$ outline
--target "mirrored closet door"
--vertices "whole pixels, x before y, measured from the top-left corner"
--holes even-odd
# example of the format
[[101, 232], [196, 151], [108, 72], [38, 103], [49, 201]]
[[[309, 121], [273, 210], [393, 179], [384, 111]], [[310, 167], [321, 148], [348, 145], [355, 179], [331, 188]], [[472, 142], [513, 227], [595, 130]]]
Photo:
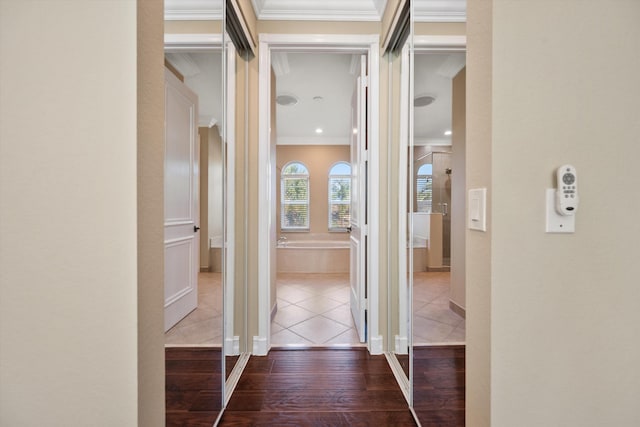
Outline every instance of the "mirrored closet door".
[[225, 249], [228, 239], [226, 232], [226, 131], [225, 69], [224, 26], [225, 4], [223, 0], [211, 0], [197, 17], [181, 1], [165, 0], [165, 163], [164, 173], [165, 193], [165, 289], [166, 403], [167, 423], [179, 423], [185, 396], [208, 396], [197, 410], [206, 412], [213, 426], [224, 405], [224, 290], [225, 278], [229, 273], [225, 265]]
[[[464, 26], [447, 28], [459, 31], [457, 36], [434, 36], [440, 28], [419, 13], [423, 9], [419, 7], [414, 18], [411, 60], [411, 124], [407, 163], [408, 176], [406, 192], [408, 198], [409, 248], [411, 284], [411, 370], [412, 408], [417, 419], [425, 425], [435, 418], [445, 417], [454, 425], [464, 425], [465, 353], [464, 283], [465, 189], [465, 85], [466, 79]], [[433, 409], [433, 400], [448, 402], [443, 407]], [[414, 0], [414, 4], [419, 6], [420, 0]]]

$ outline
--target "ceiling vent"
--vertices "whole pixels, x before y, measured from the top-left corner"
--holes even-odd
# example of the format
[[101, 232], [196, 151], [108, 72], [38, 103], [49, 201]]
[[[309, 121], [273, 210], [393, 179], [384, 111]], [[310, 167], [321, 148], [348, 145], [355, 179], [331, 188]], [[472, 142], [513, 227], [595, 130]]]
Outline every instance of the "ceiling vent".
[[427, 106], [433, 103], [436, 99], [434, 96], [430, 95], [419, 95], [414, 98], [414, 107], [422, 107]]
[[281, 106], [293, 106], [297, 104], [298, 103], [298, 99], [296, 96], [288, 94], [281, 94], [276, 97], [276, 103]]

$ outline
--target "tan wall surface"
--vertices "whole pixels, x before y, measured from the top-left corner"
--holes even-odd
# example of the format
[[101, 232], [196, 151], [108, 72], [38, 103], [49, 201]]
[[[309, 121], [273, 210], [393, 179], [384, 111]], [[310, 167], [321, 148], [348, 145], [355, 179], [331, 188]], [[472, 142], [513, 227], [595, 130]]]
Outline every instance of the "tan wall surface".
[[465, 157], [466, 153], [466, 69], [464, 68], [453, 78], [452, 89], [452, 140], [451, 209], [451, 280], [450, 299], [459, 307], [464, 309], [466, 305], [465, 272], [466, 203], [466, 161]]
[[467, 6], [467, 118], [466, 171], [467, 189], [488, 187], [487, 202], [487, 233], [466, 230], [466, 373], [466, 421], [470, 427], [491, 427], [491, 315], [491, 253], [492, 207], [491, 202], [493, 195], [491, 187], [492, 146], [491, 141], [492, 117], [491, 111], [492, 95], [492, 0], [469, 2]]
[[425, 35], [465, 35], [467, 30], [465, 23], [414, 23], [414, 34], [418, 36]]
[[199, 224], [200, 228], [199, 234], [200, 270], [208, 270], [210, 264], [209, 259], [209, 223], [208, 219], [209, 213], [209, 129], [205, 127], [198, 127], [200, 154], [199, 170], [200, 174], [199, 181], [200, 186], [199, 190], [200, 216]]
[[[309, 171], [310, 191], [310, 228], [309, 233], [317, 234], [329, 232], [328, 227], [328, 172], [333, 165], [340, 161], [350, 162], [350, 146], [290, 146], [282, 145], [277, 147], [277, 198], [278, 204], [276, 209], [278, 221], [277, 228], [278, 236], [291, 234], [290, 239], [296, 239], [299, 232], [282, 232], [280, 227], [281, 177], [281, 170], [288, 163], [292, 161], [299, 161], [306, 165]], [[335, 233], [335, 239], [348, 238], [347, 233]]]
[[[587, 427], [640, 425], [640, 410], [637, 397], [640, 386], [640, 311], [637, 306], [640, 299], [638, 248], [640, 200], [637, 190], [640, 174], [635, 162], [640, 156], [640, 79], [640, 1], [620, 0], [614, 4], [576, 0], [556, 2], [493, 0], [492, 187], [492, 273], [491, 296], [492, 334], [492, 425], [496, 427], [557, 425]], [[554, 184], [554, 169], [567, 162], [577, 167], [581, 204], [576, 215], [576, 234], [555, 235], [545, 233], [545, 191]]]
[[222, 30], [222, 24], [218, 21], [180, 21], [168, 20], [164, 22], [164, 32], [167, 34], [219, 34]]
[[157, 142], [164, 140], [164, 71], [161, 65], [164, 61], [163, 0], [137, 2], [138, 36], [137, 63], [138, 95], [138, 153], [137, 158], [138, 174], [138, 296], [138, 427], [153, 427], [164, 424], [165, 404], [164, 308], [164, 145]]
[[[64, 2], [0, 1], [0, 201], [0, 422], [4, 426], [60, 426], [83, 425], [106, 426], [136, 426], [139, 414], [138, 392], [143, 393], [158, 407], [150, 410], [149, 419], [163, 409], [162, 392], [155, 394], [162, 380], [148, 377], [158, 367], [153, 316], [138, 318], [138, 273], [148, 266], [146, 257], [138, 266], [137, 221], [137, 92], [136, 59], [137, 17], [136, 2], [91, 2], [70, 0]], [[141, 353], [150, 354], [150, 366], [138, 374], [138, 345]], [[139, 343], [138, 323], [153, 335]], [[41, 132], [33, 133], [34, 117]], [[157, 70], [162, 70], [162, 58], [160, 54]], [[152, 276], [141, 273], [143, 281]], [[152, 6], [144, 12], [155, 13]], [[36, 266], [32, 254], [38, 254]]]

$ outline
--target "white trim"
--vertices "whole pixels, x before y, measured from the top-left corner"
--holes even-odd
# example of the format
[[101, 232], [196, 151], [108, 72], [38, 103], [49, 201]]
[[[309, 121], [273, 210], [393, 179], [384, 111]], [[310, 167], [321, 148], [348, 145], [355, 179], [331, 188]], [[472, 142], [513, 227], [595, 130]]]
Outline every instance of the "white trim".
[[466, 46], [467, 40], [466, 36], [460, 35], [441, 36], [431, 35], [427, 35], [425, 36], [414, 36], [413, 41], [415, 50], [419, 52], [424, 51], [443, 51], [441, 50], [449, 51], [453, 50], [466, 51]]
[[466, 0], [414, 0], [414, 22], [466, 22]]
[[[368, 343], [368, 347], [370, 354], [375, 355], [379, 355], [384, 353], [383, 341], [383, 337], [380, 335], [373, 336], [370, 332]], [[369, 323], [374, 323], [370, 321]]]
[[409, 73], [403, 71], [409, 69], [409, 49], [407, 44], [402, 50], [401, 55], [400, 98], [400, 114], [399, 157], [398, 170], [399, 174], [398, 203], [398, 237], [398, 252], [399, 264], [397, 281], [398, 289], [399, 335], [407, 337], [409, 334], [407, 317], [410, 311], [407, 274], [407, 243], [408, 229], [407, 218], [408, 214], [407, 205], [408, 150], [409, 130], [409, 101], [406, 96], [409, 92]]
[[356, 0], [333, 2], [327, 6], [326, 0], [305, 0], [304, 2], [299, 0], [252, 0], [252, 4], [258, 20], [280, 20], [323, 21], [381, 21], [381, 4], [380, 0], [376, 1], [368, 0]]
[[[266, 356], [270, 348], [270, 337], [254, 336], [253, 339], [253, 349], [252, 354], [258, 356]], [[260, 319], [260, 320], [262, 324], [262, 319]]]
[[350, 136], [340, 137], [321, 137], [313, 136], [311, 137], [277, 137], [277, 145], [322, 145], [350, 145]]
[[232, 43], [226, 42], [226, 92], [225, 97], [226, 101], [224, 135], [226, 142], [227, 170], [225, 175], [226, 181], [226, 214], [225, 218], [226, 240], [224, 283], [224, 337], [234, 337], [232, 350], [226, 349], [224, 351], [232, 351], [232, 355], [240, 354], [239, 343], [239, 337], [234, 336], [235, 286], [235, 206], [236, 200], [235, 166], [236, 156], [235, 121], [236, 51]]
[[405, 334], [404, 336], [396, 335], [395, 338], [395, 350], [394, 350], [396, 354], [406, 354], [408, 353], [408, 349], [409, 341], [407, 336]]
[[232, 356], [240, 354], [239, 336], [226, 336], [224, 340], [225, 356]]
[[164, 46], [165, 52], [173, 52], [185, 50], [221, 50], [222, 48], [223, 36], [218, 33], [203, 33], [199, 34], [164, 34]]
[[225, 383], [224, 392], [224, 403], [223, 412], [228, 404], [234, 390], [238, 383], [242, 373], [246, 366], [250, 358], [250, 353], [242, 353], [238, 359]]
[[397, 358], [386, 352], [385, 351], [385, 356], [395, 378], [407, 402], [409, 402], [410, 394], [409, 392], [410, 388], [410, 384], [408, 379]]
[[211, 21], [221, 21], [223, 18], [223, 6], [222, 2], [213, 2], [210, 0], [164, 0], [165, 5], [164, 20], [188, 20]]
[[[313, 51], [367, 53], [370, 78], [370, 124], [369, 213], [369, 229], [375, 231], [374, 236], [379, 234], [379, 192], [380, 188], [379, 175], [380, 156], [379, 147], [379, 35], [353, 35], [259, 34], [259, 132], [258, 175], [259, 211], [263, 213], [259, 216], [258, 233], [258, 335], [254, 337], [254, 354], [266, 355], [270, 347], [270, 245], [270, 222], [276, 219], [270, 211], [270, 196], [271, 180], [276, 178], [271, 176], [270, 141], [270, 119], [271, 51], [281, 51], [301, 49]], [[377, 271], [372, 275], [373, 269], [378, 267], [379, 247], [379, 239], [368, 239], [369, 249], [369, 261], [367, 265], [369, 282], [368, 315], [368, 349], [373, 354], [383, 354], [382, 338], [379, 334], [379, 279]]]

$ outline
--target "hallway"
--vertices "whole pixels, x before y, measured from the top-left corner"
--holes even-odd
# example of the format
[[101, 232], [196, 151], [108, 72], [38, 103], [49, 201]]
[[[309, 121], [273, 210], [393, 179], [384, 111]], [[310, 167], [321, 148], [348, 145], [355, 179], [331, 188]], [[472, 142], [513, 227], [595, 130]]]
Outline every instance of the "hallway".
[[272, 350], [267, 357], [251, 357], [219, 425], [224, 426], [281, 426], [285, 425], [306, 426], [328, 425], [333, 426], [373, 425], [388, 426], [416, 426], [404, 397], [383, 355], [370, 356], [365, 348], [351, 349], [316, 349], [302, 350]]
[[[365, 348], [339, 349], [314, 348], [301, 350], [273, 349], [268, 356], [250, 358], [220, 422], [220, 426], [280, 426], [284, 425], [307, 426], [327, 425], [336, 426], [370, 425], [391, 426], [417, 426], [384, 355], [371, 356]], [[219, 352], [201, 348], [166, 349], [167, 395], [166, 399], [167, 427], [188, 425], [210, 427], [215, 420], [220, 407], [220, 394], [215, 391], [215, 384], [219, 381], [220, 372], [214, 368], [219, 360]], [[422, 347], [416, 356], [416, 409], [430, 425], [444, 427], [463, 427], [465, 419], [465, 349], [461, 346]]]

